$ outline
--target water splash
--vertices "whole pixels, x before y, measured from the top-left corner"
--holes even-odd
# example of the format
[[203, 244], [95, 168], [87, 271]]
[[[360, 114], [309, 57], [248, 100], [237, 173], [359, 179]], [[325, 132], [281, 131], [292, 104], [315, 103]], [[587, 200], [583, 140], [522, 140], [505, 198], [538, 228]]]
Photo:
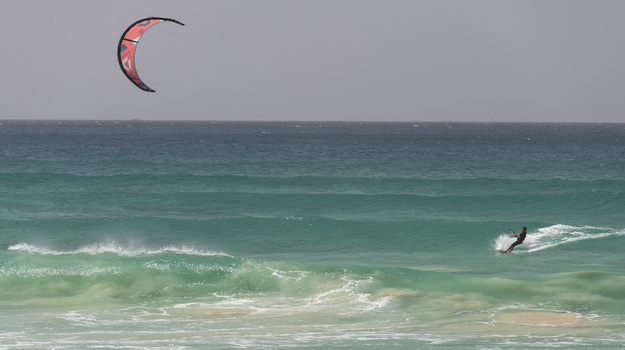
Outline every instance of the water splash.
[[[542, 250], [568, 243], [585, 240], [605, 238], [608, 237], [625, 235], [625, 230], [605, 227], [581, 226], [574, 226], [562, 224], [558, 224], [547, 227], [540, 228], [535, 232], [529, 232], [523, 244], [517, 247], [514, 251], [525, 252], [533, 252]], [[504, 234], [502, 234], [495, 239], [494, 248], [500, 250], [506, 249], [514, 242], [516, 238], [512, 238]]]
[[572, 226], [561, 224], [538, 229], [537, 232], [528, 235], [524, 243], [528, 249], [528, 252], [532, 252], [546, 249], [568, 243], [585, 240], [604, 238], [614, 236], [620, 236], [625, 235], [625, 230], [605, 227], [581, 226]]

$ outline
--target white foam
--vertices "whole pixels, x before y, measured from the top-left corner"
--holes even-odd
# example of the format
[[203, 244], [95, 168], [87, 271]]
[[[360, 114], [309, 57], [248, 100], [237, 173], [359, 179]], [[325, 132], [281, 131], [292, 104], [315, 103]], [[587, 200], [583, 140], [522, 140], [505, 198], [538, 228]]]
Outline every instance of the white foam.
[[[603, 238], [613, 236], [620, 236], [625, 235], [625, 230], [622, 230], [604, 227], [582, 226], [574, 226], [561, 224], [557, 224], [548, 227], [540, 228], [535, 232], [529, 232], [523, 244], [517, 247], [515, 251], [524, 252], [531, 252], [538, 251], [564, 244], [578, 241]], [[495, 249], [506, 249], [515, 239], [503, 234], [496, 238], [494, 245]]]
[[111, 253], [122, 256], [152, 255], [170, 253], [187, 255], [210, 256], [230, 256], [224, 253], [206, 251], [191, 247], [183, 246], [179, 247], [173, 246], [167, 246], [155, 249], [151, 249], [139, 246], [125, 246], [115, 242], [105, 242], [103, 243], [97, 243], [81, 247], [75, 250], [62, 251], [25, 243], [19, 243], [8, 247], [8, 250], [21, 251], [33, 254], [52, 255], [60, 255], [81, 254], [96, 255], [100, 254]]
[[495, 249], [500, 250], [504, 250], [508, 248], [515, 240], [515, 238], [512, 238], [504, 234], [502, 234], [496, 238], [494, 245]]
[[322, 292], [310, 300], [310, 306], [321, 307], [328, 307], [334, 309], [340, 304], [349, 305], [349, 310], [357, 309], [363, 311], [368, 311], [378, 309], [387, 305], [391, 300], [391, 296], [385, 296], [375, 297], [368, 293], [360, 291], [361, 287], [375, 282], [372, 277], [365, 279], [353, 279], [347, 276], [340, 278], [344, 283], [336, 288]]
[[8, 247], [8, 250], [22, 251], [30, 253], [45, 254], [52, 254], [52, 251], [49, 250], [41, 247], [39, 247], [25, 243], [18, 243], [20, 244], [13, 245]]
[[549, 248], [563, 244], [578, 241], [625, 235], [625, 230], [620, 230], [604, 227], [582, 226], [573, 226], [558, 224], [552, 226], [538, 229], [536, 233], [528, 235], [524, 243], [527, 247], [529, 252], [537, 251]]

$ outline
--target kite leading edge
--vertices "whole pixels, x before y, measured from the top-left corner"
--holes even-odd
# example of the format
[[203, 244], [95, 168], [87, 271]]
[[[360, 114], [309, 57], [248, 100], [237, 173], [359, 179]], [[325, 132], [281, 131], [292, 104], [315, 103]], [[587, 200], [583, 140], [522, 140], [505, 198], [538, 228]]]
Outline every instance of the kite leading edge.
[[156, 24], [163, 21], [169, 21], [184, 26], [184, 24], [176, 20], [170, 18], [156, 17], [148, 17], [137, 21], [130, 25], [124, 32], [120, 38], [118, 46], [118, 61], [121, 69], [129, 80], [142, 90], [149, 92], [156, 92], [146, 85], [139, 77], [134, 58], [137, 45], [140, 39], [147, 29]]

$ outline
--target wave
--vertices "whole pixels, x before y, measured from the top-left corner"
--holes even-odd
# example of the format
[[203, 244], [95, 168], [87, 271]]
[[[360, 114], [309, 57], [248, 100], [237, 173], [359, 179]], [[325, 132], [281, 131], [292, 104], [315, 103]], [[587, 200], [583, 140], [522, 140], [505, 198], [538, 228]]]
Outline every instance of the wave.
[[[568, 243], [625, 235], [625, 230], [605, 227], [583, 226], [574, 226], [562, 224], [558, 224], [547, 227], [540, 228], [535, 232], [529, 232], [523, 244], [516, 249], [519, 251], [532, 252], [544, 250]], [[494, 247], [499, 250], [507, 248], [516, 239], [509, 237], [504, 233], [495, 239]]]
[[106, 242], [104, 243], [98, 243], [84, 246], [74, 250], [69, 250], [65, 251], [52, 249], [36, 245], [25, 243], [19, 243], [8, 247], [8, 250], [17, 251], [21, 251], [33, 254], [50, 255], [63, 255], [82, 254], [95, 255], [108, 253], [112, 253], [121, 256], [155, 255], [168, 253], [197, 256], [230, 256], [224, 253], [201, 250], [193, 247], [183, 246], [178, 247], [174, 246], [166, 246], [156, 249], [152, 249], [136, 246], [125, 246], [115, 242]]
[[[119, 243], [109, 242], [63, 251], [22, 243], [0, 252], [0, 305], [57, 306], [73, 310], [113, 304], [136, 310], [152, 307], [183, 318], [206, 317], [217, 319], [237, 317], [264, 317], [315, 321], [324, 317], [336, 320], [360, 317], [368, 313], [371, 317], [428, 318], [435, 322], [442, 318], [471, 322], [477, 312], [486, 322], [492, 313], [507, 313], [522, 310], [551, 310], [563, 313], [586, 307], [593, 312], [625, 308], [622, 295], [625, 279], [621, 273], [582, 271], [519, 278], [372, 265], [358, 265], [342, 262], [326, 262], [322, 263], [262, 260], [243, 257], [233, 257], [189, 247], [164, 247], [156, 249], [123, 247]], [[561, 230], [575, 231], [571, 226], [556, 225], [539, 232]]]

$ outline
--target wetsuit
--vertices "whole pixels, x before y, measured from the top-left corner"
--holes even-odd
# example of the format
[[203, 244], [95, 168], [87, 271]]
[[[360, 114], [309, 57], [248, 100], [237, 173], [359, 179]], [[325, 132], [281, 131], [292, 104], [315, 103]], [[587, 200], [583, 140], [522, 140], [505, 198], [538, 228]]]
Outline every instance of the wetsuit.
[[522, 244], [524, 240], [526, 237], [526, 231], [523, 231], [519, 236], [516, 241], [512, 244], [513, 247], [518, 245]]

